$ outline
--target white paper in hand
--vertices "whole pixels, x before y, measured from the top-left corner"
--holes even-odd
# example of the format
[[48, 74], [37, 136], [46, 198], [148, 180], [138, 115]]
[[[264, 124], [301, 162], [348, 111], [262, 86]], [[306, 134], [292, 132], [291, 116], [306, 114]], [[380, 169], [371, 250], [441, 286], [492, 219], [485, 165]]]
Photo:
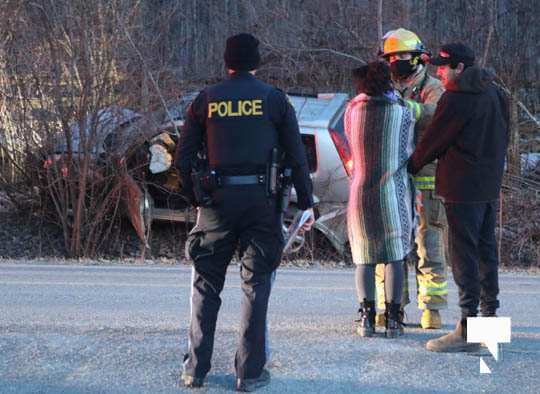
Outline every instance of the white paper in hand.
[[303, 211], [299, 211], [295, 216], [287, 231], [283, 253], [285, 254], [295, 241], [299, 231], [305, 223], [309, 220], [312, 215], [311, 210], [307, 210]]

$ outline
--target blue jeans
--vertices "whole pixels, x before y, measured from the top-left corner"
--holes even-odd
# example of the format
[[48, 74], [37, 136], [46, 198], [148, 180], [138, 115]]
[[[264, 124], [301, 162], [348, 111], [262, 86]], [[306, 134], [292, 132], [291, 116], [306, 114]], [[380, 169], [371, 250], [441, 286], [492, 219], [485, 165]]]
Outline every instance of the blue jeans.
[[498, 277], [498, 257], [495, 230], [497, 206], [497, 201], [488, 201], [490, 202], [464, 203], [446, 202], [445, 206], [448, 225], [448, 237], [450, 262], [455, 282], [459, 291], [459, 304], [464, 318], [477, 315], [479, 304], [482, 315], [486, 316], [494, 315], [499, 304], [497, 297], [499, 292]]

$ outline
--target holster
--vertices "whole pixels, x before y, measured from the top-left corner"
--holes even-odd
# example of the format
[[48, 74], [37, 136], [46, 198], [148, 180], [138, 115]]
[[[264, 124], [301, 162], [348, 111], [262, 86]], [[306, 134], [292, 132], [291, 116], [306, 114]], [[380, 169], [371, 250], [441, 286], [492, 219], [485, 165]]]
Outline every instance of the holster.
[[213, 202], [212, 195], [216, 187], [216, 177], [215, 172], [209, 170], [205, 162], [197, 161], [192, 168], [191, 176], [193, 184], [193, 190], [196, 206], [207, 207], [211, 206]]
[[291, 189], [292, 189], [292, 172], [291, 168], [285, 168], [279, 178], [279, 189], [277, 197], [277, 210], [282, 224], [289, 205]]
[[279, 174], [279, 163], [280, 157], [278, 148], [274, 147], [271, 152], [271, 156], [269, 164], [267, 166], [267, 178], [266, 176], [267, 196], [272, 197], [276, 196], [278, 192]]

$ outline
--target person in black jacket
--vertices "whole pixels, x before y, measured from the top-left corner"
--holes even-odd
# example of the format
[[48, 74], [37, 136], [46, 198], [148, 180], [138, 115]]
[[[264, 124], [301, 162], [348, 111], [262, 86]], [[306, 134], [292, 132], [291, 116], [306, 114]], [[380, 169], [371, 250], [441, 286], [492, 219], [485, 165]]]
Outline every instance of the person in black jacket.
[[284, 243], [276, 196], [269, 191], [268, 166], [276, 147], [284, 152], [287, 166], [292, 168], [292, 181], [297, 193], [299, 210], [310, 210], [311, 218], [303, 228], [309, 230], [314, 221], [312, 207], [312, 186], [305, 154], [294, 109], [283, 92], [256, 79], [253, 74], [260, 61], [257, 39], [249, 34], [243, 33], [228, 38], [224, 57], [229, 73], [228, 79], [201, 91], [189, 108], [185, 125], [182, 130], [176, 155], [176, 162], [186, 194], [195, 200], [198, 185], [193, 183], [192, 174], [197, 158], [204, 149], [208, 168], [205, 189], [211, 199], [193, 202], [198, 206], [197, 222], [188, 237], [186, 250], [193, 262], [193, 271], [191, 291], [191, 319], [188, 350], [184, 360], [182, 379], [186, 387], [200, 387], [210, 369], [217, 315], [221, 304], [220, 294], [223, 288], [227, 268], [237, 248], [241, 257], [242, 303], [239, 344], [235, 359], [237, 391], [249, 391], [269, 383], [270, 375], [264, 367], [267, 360], [267, 307], [275, 271], [279, 264]]
[[477, 315], [479, 306], [483, 316], [495, 316], [498, 306], [498, 259], [495, 232], [497, 202], [500, 192], [509, 135], [509, 116], [507, 100], [504, 94], [493, 82], [494, 73], [474, 65], [474, 51], [465, 45], [457, 43], [442, 46], [439, 55], [430, 62], [438, 67], [437, 74], [445, 86], [446, 90], [439, 102], [431, 124], [420, 140], [409, 163], [409, 171], [414, 174], [427, 164], [438, 158], [436, 174], [436, 192], [443, 198], [449, 226], [449, 254], [454, 278], [459, 290], [459, 301], [462, 317], [458, 323], [455, 331], [440, 338], [428, 341], [427, 350], [445, 352], [469, 351], [477, 349], [478, 345], [466, 343], [466, 319]]

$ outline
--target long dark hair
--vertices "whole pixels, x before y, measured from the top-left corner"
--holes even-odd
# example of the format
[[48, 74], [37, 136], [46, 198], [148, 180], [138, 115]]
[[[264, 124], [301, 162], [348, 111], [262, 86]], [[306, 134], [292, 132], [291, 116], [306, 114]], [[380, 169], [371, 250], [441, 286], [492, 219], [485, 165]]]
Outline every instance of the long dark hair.
[[360, 93], [364, 92], [364, 82], [366, 78], [367, 74], [368, 68], [367, 64], [365, 64], [352, 70], [352, 79], [356, 94], [360, 94]]
[[380, 96], [393, 88], [392, 85], [390, 70], [389, 65], [383, 61], [372, 61], [366, 65], [353, 69], [353, 82], [358, 93], [364, 93], [370, 96]]

